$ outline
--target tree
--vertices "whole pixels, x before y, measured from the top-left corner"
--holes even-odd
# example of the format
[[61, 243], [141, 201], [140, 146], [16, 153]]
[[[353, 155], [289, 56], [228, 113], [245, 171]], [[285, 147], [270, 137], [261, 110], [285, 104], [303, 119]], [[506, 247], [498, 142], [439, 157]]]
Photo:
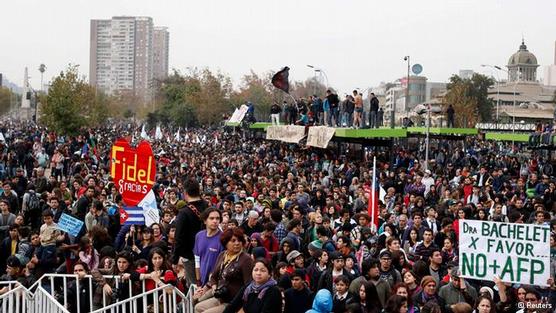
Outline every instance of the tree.
[[455, 119], [456, 125], [465, 125], [463, 126], [473, 125], [478, 122], [487, 122], [492, 120], [493, 100], [488, 98], [488, 88], [494, 84], [494, 80], [484, 75], [475, 73], [470, 79], [463, 79], [457, 75], [452, 76], [447, 86], [447, 92], [444, 101], [447, 105], [451, 104], [456, 112]]
[[17, 100], [17, 97], [15, 93], [14, 93], [9, 89], [4, 87], [0, 87], [0, 115], [3, 115], [9, 113], [12, 107], [12, 106], [14, 99]]
[[248, 74], [243, 76], [241, 85], [239, 91], [234, 93], [232, 102], [238, 107], [242, 104], [249, 102], [253, 103], [255, 107], [255, 113], [256, 119], [260, 121], [267, 120], [270, 116], [270, 108], [273, 103], [282, 103], [285, 96], [284, 92], [275, 88], [271, 83], [271, 80], [273, 73], [269, 72], [264, 74], [261, 76], [252, 71]]
[[98, 125], [104, 122], [108, 116], [108, 108], [106, 102], [106, 97], [101, 93], [97, 93], [93, 87], [86, 83], [83, 77], [79, 77], [78, 66], [73, 65], [69, 65], [65, 72], [61, 72], [59, 76], [55, 77], [50, 87], [41, 109], [41, 122], [51, 129], [64, 135], [68, 134], [70, 135], [77, 134], [82, 127]]
[[296, 99], [303, 98], [307, 98], [312, 95], [316, 94], [322, 97], [325, 95], [327, 89], [325, 85], [322, 84], [318, 81], [313, 78], [309, 78], [304, 82], [294, 81], [293, 86], [292, 94]]

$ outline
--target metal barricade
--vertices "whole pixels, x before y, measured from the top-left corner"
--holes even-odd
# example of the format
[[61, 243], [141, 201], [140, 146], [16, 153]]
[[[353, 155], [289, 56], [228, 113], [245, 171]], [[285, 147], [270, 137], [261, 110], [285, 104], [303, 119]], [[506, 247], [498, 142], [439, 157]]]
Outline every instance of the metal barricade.
[[159, 313], [192, 313], [192, 293], [184, 294], [178, 289], [171, 285], [165, 285], [157, 288], [131, 297], [123, 301], [119, 301], [115, 303], [91, 312], [92, 313], [131, 313], [135, 312], [142, 313], [150, 312]]
[[0, 307], [2, 312], [10, 313], [13, 312], [27, 312], [28, 308], [29, 300], [32, 296], [26, 288], [22, 286], [17, 286], [13, 285], [14, 287], [0, 296]]
[[[52, 312], [67, 312], [68, 301], [73, 301], [78, 313], [86, 313], [81, 311], [81, 301], [85, 300], [79, 294], [83, 283], [89, 291], [86, 299], [89, 303], [89, 308], [85, 311], [99, 313], [103, 312], [118, 313], [145, 313], [149, 311], [157, 313], [193, 313], [193, 296], [196, 286], [191, 286], [186, 294], [170, 284], [146, 292], [145, 280], [141, 281], [139, 290], [134, 290], [134, 283], [129, 280], [124, 282], [120, 276], [102, 275], [112, 289], [113, 293], [125, 287], [128, 291], [129, 298], [122, 299], [108, 295], [102, 289], [102, 300], [94, 302], [95, 287], [102, 288], [102, 286], [95, 286], [93, 276], [87, 275], [81, 280], [77, 279], [77, 275], [63, 274], [45, 274], [28, 289], [21, 286], [12, 289], [6, 294], [0, 296], [0, 307], [3, 312], [47, 313]], [[75, 288], [76, 294], [73, 299], [68, 299], [68, 291], [70, 287]], [[28, 308], [28, 310], [12, 309], [9, 305]], [[8, 309], [1, 307], [5, 301]], [[6, 285], [13, 287], [16, 281]]]
[[61, 304], [41, 286], [39, 286], [33, 295], [32, 303], [33, 313], [69, 313], [69, 311]]

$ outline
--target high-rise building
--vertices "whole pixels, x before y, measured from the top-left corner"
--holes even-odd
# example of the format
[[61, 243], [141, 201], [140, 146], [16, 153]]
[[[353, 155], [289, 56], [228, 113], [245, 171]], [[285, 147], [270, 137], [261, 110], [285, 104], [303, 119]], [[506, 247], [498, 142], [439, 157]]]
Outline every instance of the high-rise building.
[[169, 65], [169, 33], [167, 27], [154, 27], [153, 40], [153, 53], [154, 57], [153, 64], [153, 75], [155, 80], [161, 80], [166, 79], [168, 75]]
[[465, 70], [459, 70], [459, 74], [458, 76], [463, 79], [471, 79], [475, 71], [471, 70], [463, 69]]
[[545, 67], [544, 72], [544, 77], [543, 81], [544, 85], [549, 86], [556, 86], [556, 43], [555, 41], [554, 59], [554, 63]]
[[118, 16], [108, 20], [91, 20], [90, 43], [90, 84], [109, 94], [120, 92], [131, 92], [136, 96], [146, 101], [150, 100], [153, 96], [154, 58], [155, 53], [154, 44], [154, 38], [155, 28], [151, 17], [140, 17]]

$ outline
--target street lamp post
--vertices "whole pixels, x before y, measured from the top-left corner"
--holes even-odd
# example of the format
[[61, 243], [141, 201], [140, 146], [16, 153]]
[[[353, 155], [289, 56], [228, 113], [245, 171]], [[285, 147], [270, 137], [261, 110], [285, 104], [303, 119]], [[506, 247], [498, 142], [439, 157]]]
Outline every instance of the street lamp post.
[[405, 56], [403, 61], [407, 61], [407, 80], [406, 85], [407, 83], [406, 89], [405, 104], [405, 108], [408, 120], [409, 118], [409, 95], [410, 77], [410, 56]]
[[[500, 80], [499, 73], [500, 72], [496, 71], [497, 81], [497, 94], [496, 113], [496, 124], [500, 123], [499, 122], [499, 115], [500, 95]], [[482, 64], [481, 67], [489, 67], [498, 70], [504, 70], [500, 67], [495, 65]]]
[[319, 69], [315, 69], [315, 72], [319, 72], [322, 76], [323, 75], [326, 81], [326, 88], [328, 89], [330, 85], [329, 84], [329, 83], [327, 75], [324, 71], [325, 70]]
[[316, 94], [317, 84], [316, 72], [317, 72], [316, 68], [312, 65], [308, 65], [306, 66], [312, 69], [313, 69], [314, 74], [313, 81], [314, 85], [313, 86], [313, 95], [315, 95]]
[[431, 106], [432, 105], [428, 104], [427, 113], [427, 125], [426, 136], [426, 140], [425, 163], [425, 170], [428, 170], [429, 150], [430, 133], [431, 115]]

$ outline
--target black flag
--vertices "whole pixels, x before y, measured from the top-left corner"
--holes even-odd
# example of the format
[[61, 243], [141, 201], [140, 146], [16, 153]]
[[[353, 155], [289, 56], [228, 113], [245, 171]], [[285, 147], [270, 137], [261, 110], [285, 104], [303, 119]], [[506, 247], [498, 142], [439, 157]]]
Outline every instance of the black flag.
[[273, 76], [271, 81], [273, 86], [274, 86], [279, 89], [285, 91], [283, 92], [289, 93], [289, 79], [288, 81], [289, 75], [289, 66], [288, 68], [287, 66], [278, 72]]

